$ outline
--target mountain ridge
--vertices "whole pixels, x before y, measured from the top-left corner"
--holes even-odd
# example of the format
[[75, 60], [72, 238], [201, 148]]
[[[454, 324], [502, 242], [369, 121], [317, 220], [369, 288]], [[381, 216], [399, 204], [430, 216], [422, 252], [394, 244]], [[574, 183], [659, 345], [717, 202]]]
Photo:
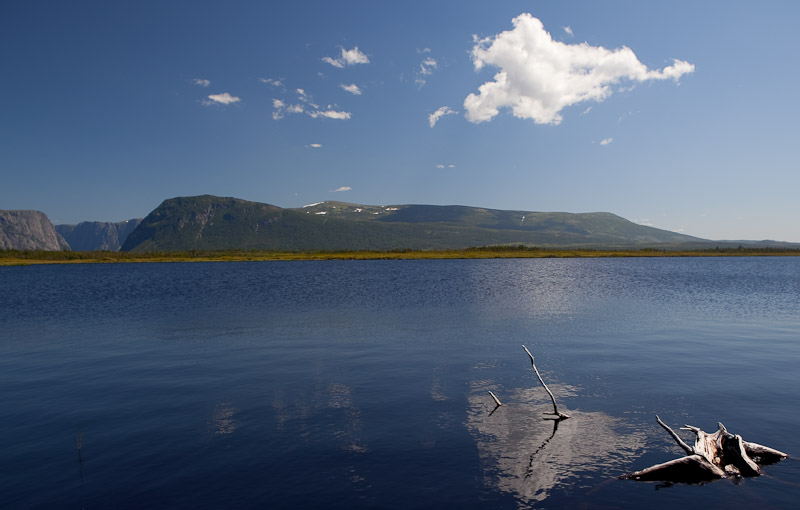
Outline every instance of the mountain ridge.
[[421, 205], [417, 204], [380, 206], [331, 201], [321, 202], [297, 208], [287, 208], [230, 197], [200, 196], [168, 198], [148, 215], [128, 237], [121, 249], [125, 251], [216, 249], [253, 249], [294, 251], [428, 249], [453, 249], [500, 244], [522, 244], [548, 246], [640, 246], [651, 244], [702, 242], [706, 240], [637, 224], [611, 213], [568, 213], [503, 210], [456, 205], [452, 206]]
[[337, 201], [323, 201], [295, 208], [283, 208], [270, 204], [214, 195], [167, 198], [145, 218], [116, 222], [82, 222], [76, 225], [53, 225], [41, 211], [0, 210], [0, 249], [23, 250], [126, 251], [136, 252], [209, 250], [322, 251], [446, 250], [490, 246], [517, 246], [572, 249], [642, 249], [691, 250], [744, 248], [799, 249], [800, 243], [765, 240], [709, 240], [637, 224], [610, 212], [578, 213], [506, 210], [456, 205], [368, 205]]

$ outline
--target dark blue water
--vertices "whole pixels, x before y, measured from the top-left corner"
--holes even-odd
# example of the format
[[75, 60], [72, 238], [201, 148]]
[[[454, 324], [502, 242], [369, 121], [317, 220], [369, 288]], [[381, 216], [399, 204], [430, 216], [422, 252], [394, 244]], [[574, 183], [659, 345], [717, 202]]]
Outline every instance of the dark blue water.
[[[792, 508], [800, 498], [800, 464], [793, 458], [765, 468], [766, 476], [738, 481], [724, 480], [701, 486], [618, 481], [615, 477], [683, 454], [655, 421], [655, 413], [674, 428], [689, 423], [714, 432], [718, 420], [746, 439], [800, 456], [800, 258], [558, 259], [530, 260], [284, 262], [29, 266], [0, 269], [0, 508], [518, 508], [674, 508], [733, 507]], [[551, 407], [521, 347], [523, 342], [536, 356], [537, 366], [570, 418], [557, 425], [542, 417]], [[487, 390], [494, 391], [505, 404], [496, 411]]]

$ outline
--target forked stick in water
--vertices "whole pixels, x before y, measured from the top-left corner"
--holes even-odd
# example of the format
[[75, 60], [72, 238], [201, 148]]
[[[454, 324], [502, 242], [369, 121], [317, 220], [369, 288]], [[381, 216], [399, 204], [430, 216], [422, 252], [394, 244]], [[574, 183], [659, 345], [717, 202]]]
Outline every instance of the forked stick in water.
[[552, 413], [546, 413], [556, 416], [558, 420], [561, 420], [569, 418], [569, 415], [559, 412], [556, 401], [552, 393], [547, 386], [543, 380], [536, 366], [534, 361], [534, 357], [526, 347], [522, 345], [523, 348], [530, 358], [532, 367], [537, 377], [544, 388], [547, 392], [551, 399], [553, 404], [554, 412]]

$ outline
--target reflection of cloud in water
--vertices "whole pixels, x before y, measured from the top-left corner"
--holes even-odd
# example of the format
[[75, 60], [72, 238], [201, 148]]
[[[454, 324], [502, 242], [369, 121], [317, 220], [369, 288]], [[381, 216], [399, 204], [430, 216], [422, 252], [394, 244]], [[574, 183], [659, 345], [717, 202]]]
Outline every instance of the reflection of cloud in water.
[[232, 434], [237, 428], [237, 424], [234, 419], [237, 409], [233, 407], [231, 403], [218, 403], [212, 416], [211, 423], [215, 434], [222, 435]]
[[367, 451], [367, 447], [360, 438], [363, 428], [360, 409], [353, 404], [350, 386], [334, 383], [315, 390], [307, 399], [294, 399], [290, 404], [286, 400], [286, 396], [280, 392], [276, 392], [272, 401], [272, 407], [276, 417], [278, 430], [284, 430], [287, 425], [291, 425], [296, 431], [299, 437], [309, 441], [318, 440], [319, 429], [313, 423], [320, 412], [332, 411], [345, 414], [341, 419], [334, 419], [329, 422], [333, 427], [327, 431], [340, 445], [342, 449], [355, 453], [362, 453]]
[[431, 387], [431, 398], [436, 401], [444, 401], [449, 400], [445, 392], [439, 377], [435, 375], [432, 382]]
[[[561, 421], [544, 419], [544, 413], [552, 412], [552, 405], [541, 387], [515, 390], [500, 397], [504, 404], [493, 413], [494, 403], [486, 390], [495, 388], [491, 381], [477, 381], [472, 383], [467, 420], [467, 426], [477, 442], [486, 484], [513, 494], [523, 502], [543, 501], [553, 489], [592, 486], [621, 473], [644, 446], [646, 435], [626, 426], [621, 420], [598, 412], [586, 412], [564, 409], [572, 418]], [[548, 385], [559, 396], [575, 393], [575, 388], [555, 385]]]
[[350, 387], [340, 384], [332, 384], [328, 386], [328, 398], [327, 407], [337, 409], [342, 409], [345, 413], [344, 427], [334, 431], [334, 437], [343, 441], [345, 445], [343, 449], [356, 453], [367, 452], [367, 447], [362, 442], [359, 436], [362, 432], [361, 411], [353, 405]]

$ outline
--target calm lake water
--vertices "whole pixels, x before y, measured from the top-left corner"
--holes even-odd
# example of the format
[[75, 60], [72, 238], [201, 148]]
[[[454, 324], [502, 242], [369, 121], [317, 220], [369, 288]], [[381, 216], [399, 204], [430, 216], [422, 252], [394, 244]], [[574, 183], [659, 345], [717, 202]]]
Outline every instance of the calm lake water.
[[[795, 508], [800, 498], [800, 463], [792, 458], [765, 468], [765, 477], [703, 485], [671, 485], [618, 480], [619, 475], [683, 455], [655, 419], [655, 413], [676, 429], [686, 423], [714, 432], [718, 420], [746, 439], [800, 456], [800, 258], [787, 258], [577, 259], [279, 262], [30, 266], [0, 268], [0, 507], [7, 508], [589, 508]], [[542, 416], [552, 408], [520, 345], [533, 351], [539, 370], [570, 418], [557, 425]], [[505, 404], [496, 410], [487, 390], [492, 390]]]

